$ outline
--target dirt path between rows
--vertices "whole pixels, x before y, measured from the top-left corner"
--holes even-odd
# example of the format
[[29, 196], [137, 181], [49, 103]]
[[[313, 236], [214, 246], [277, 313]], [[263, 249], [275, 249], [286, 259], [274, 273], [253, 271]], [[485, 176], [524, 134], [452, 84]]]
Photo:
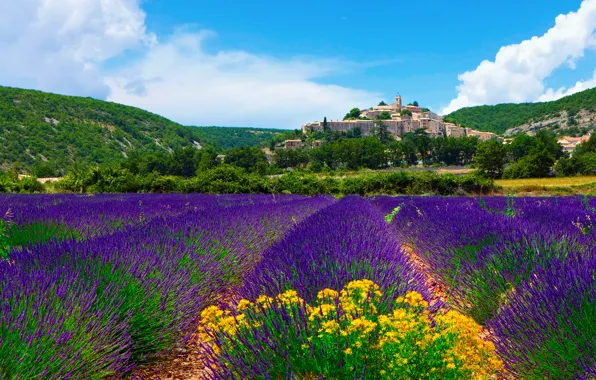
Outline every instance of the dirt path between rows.
[[402, 245], [402, 249], [413, 264], [416, 270], [424, 276], [425, 283], [432, 295], [432, 299], [428, 302], [432, 305], [438, 301], [445, 303], [448, 301], [447, 286], [438, 280], [433, 276], [429, 266], [424, 260], [419, 257], [412, 247], [406, 245]]

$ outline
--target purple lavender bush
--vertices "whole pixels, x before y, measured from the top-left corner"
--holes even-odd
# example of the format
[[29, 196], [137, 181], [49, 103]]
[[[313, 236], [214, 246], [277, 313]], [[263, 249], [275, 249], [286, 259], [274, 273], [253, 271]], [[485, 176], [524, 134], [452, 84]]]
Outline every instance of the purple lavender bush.
[[[386, 212], [394, 206], [401, 205], [399, 211], [391, 220], [399, 239], [411, 246], [430, 266], [432, 271], [448, 287], [452, 301], [457, 308], [473, 317], [477, 322], [482, 323], [491, 318], [507, 293], [526, 282], [535, 270], [552, 266], [554, 261], [564, 262], [570, 252], [583, 252], [590, 246], [592, 237], [586, 235], [572, 223], [568, 209], [572, 209], [576, 216], [584, 215], [585, 207], [576, 199], [575, 203], [565, 200], [539, 200], [543, 205], [560, 201], [567, 205], [566, 211], [557, 217], [556, 209], [543, 207], [540, 213], [533, 211], [536, 220], [544, 220], [549, 222], [541, 223], [523, 218], [532, 208], [533, 198], [524, 200], [531, 206], [517, 207], [518, 200], [501, 199], [499, 206], [495, 207], [495, 201], [488, 199], [488, 203], [492, 203], [492, 208], [475, 198], [444, 198], [432, 197], [391, 199], [386, 197], [374, 199], [375, 204]], [[540, 219], [539, 214], [545, 215]]]
[[495, 343], [498, 351], [505, 360], [509, 371], [520, 378], [537, 379], [590, 379], [596, 377], [596, 260], [580, 254], [571, 256], [563, 263], [555, 262], [546, 270], [539, 269], [532, 275], [531, 279], [508, 298], [493, 320], [489, 321], [488, 327], [496, 337]]
[[263, 293], [270, 296], [282, 293], [289, 289], [294, 289], [308, 302], [312, 302], [316, 297], [318, 291], [325, 288], [340, 289], [350, 281], [362, 279], [368, 279], [378, 284], [384, 293], [383, 307], [389, 307], [391, 301], [411, 290], [416, 290], [428, 299], [429, 295], [421, 275], [414, 270], [401, 248], [400, 242], [393, 237], [394, 233], [384, 221], [383, 216], [364, 198], [349, 196], [306, 219], [290, 234], [268, 249], [254, 268], [244, 279], [244, 285], [237, 289], [237, 295], [249, 299], [254, 299]]

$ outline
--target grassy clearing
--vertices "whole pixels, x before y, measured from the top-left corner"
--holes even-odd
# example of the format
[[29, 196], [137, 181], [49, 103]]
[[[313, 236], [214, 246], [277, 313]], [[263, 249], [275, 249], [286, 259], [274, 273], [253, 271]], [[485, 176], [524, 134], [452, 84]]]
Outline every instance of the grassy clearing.
[[504, 188], [510, 188], [533, 187], [535, 186], [540, 187], [555, 187], [578, 186], [596, 183], [596, 176], [584, 176], [582, 177], [566, 177], [544, 178], [518, 179], [496, 180], [495, 184]]

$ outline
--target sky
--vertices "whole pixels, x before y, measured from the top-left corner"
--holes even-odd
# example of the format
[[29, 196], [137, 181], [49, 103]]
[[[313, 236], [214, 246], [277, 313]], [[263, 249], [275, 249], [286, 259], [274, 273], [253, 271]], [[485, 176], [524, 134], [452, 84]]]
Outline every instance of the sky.
[[299, 1], [169, 0], [0, 0], [0, 85], [27, 88], [69, 95], [87, 96], [140, 107], [186, 125], [209, 125], [295, 129], [314, 120], [339, 119], [352, 107], [367, 108], [383, 100], [391, 103], [398, 92], [407, 104], [414, 101], [441, 114], [474, 105], [554, 100], [596, 86], [596, 0], [502, 0], [498, 2], [422, 0], [406, 2], [402, 1], [306, 0]]

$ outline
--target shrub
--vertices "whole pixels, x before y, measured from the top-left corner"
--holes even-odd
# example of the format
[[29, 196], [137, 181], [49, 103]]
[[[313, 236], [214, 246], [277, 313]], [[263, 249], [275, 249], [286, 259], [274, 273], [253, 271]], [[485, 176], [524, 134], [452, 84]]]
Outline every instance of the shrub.
[[412, 291], [396, 299], [394, 310], [383, 315], [378, 310], [382, 294], [378, 286], [368, 279], [349, 282], [339, 293], [331, 288], [319, 292], [313, 305], [306, 304], [293, 289], [273, 297], [259, 296], [254, 303], [247, 300], [241, 300], [233, 311], [212, 306], [202, 311], [200, 332], [210, 357], [209, 367], [214, 378], [262, 378], [409, 379], [432, 378], [450, 379], [469, 378], [491, 378], [504, 366], [495, 355], [494, 344], [478, 338], [481, 328], [468, 317], [453, 311], [430, 318], [427, 304], [419, 293]]

